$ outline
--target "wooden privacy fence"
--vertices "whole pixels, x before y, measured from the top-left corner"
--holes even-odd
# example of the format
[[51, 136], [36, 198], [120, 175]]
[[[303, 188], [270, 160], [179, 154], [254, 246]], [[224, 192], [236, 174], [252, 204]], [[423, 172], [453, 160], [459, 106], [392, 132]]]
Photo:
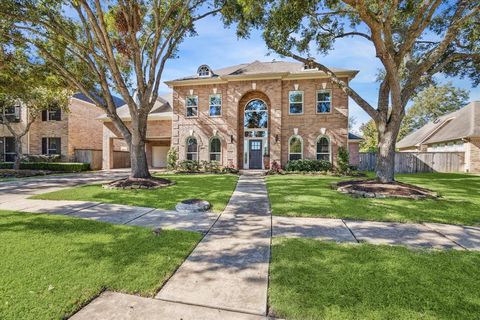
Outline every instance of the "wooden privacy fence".
[[113, 154], [113, 168], [128, 168], [131, 166], [130, 159], [130, 152], [126, 151], [114, 151]]
[[[397, 152], [395, 155], [395, 173], [409, 173], [432, 172], [464, 172], [465, 156], [464, 152]], [[374, 171], [376, 163], [376, 153], [360, 153], [359, 170], [366, 171]]]
[[102, 150], [86, 149], [75, 149], [74, 152], [75, 161], [78, 162], [85, 163], [89, 163], [90, 165], [90, 169], [93, 170], [98, 170], [102, 169]]

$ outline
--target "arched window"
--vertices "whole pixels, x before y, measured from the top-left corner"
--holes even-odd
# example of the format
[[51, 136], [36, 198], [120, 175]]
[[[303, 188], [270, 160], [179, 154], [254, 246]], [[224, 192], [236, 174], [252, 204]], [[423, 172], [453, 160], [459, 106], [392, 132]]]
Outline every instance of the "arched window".
[[188, 160], [193, 160], [198, 161], [198, 148], [197, 139], [193, 137], [188, 137], [186, 141], [186, 151], [187, 149], [186, 158]]
[[317, 160], [322, 160], [331, 161], [331, 153], [330, 142], [329, 138], [325, 136], [322, 136], [317, 139]]
[[211, 71], [210, 69], [207, 65], [203, 65], [199, 67], [197, 71], [199, 77], [206, 77], [211, 76]]
[[303, 141], [301, 137], [299, 136], [292, 136], [289, 140], [289, 160], [299, 160], [303, 158]]
[[244, 129], [266, 129], [268, 125], [268, 112], [266, 104], [262, 100], [254, 99], [249, 102], [245, 107], [244, 122]]
[[210, 158], [209, 156], [210, 161], [216, 161], [221, 162], [221, 142], [219, 138], [217, 137], [212, 137], [209, 144], [209, 148]]

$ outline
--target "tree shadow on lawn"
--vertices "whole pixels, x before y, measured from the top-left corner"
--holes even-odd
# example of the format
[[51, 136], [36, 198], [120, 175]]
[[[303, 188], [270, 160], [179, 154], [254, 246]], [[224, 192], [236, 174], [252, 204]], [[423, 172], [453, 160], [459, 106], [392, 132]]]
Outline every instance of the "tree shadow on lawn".
[[[201, 238], [200, 234], [192, 232], [163, 230], [159, 236], [155, 236], [151, 230], [139, 227], [114, 225], [98, 222], [52, 215], [0, 212], [0, 239], [6, 247], [4, 260], [0, 264], [12, 272], [5, 275], [4, 299], [14, 299], [12, 314], [21, 313], [17, 318], [44, 318], [61, 317], [72, 312], [106, 288], [116, 291], [152, 296], [156, 293], [163, 283], [183, 261]], [[45, 291], [51, 283], [55, 289], [51, 291]]]
[[270, 302], [274, 311], [280, 316], [290, 319], [460, 319], [474, 319], [480, 312], [479, 294], [480, 290], [480, 280], [476, 268], [480, 263], [480, 254], [471, 252], [411, 250], [400, 247], [363, 245], [340, 245], [332, 243], [300, 239], [288, 240], [281, 239], [274, 241], [272, 252]]
[[[464, 181], [457, 179], [454, 186], [447, 185], [451, 178], [444, 178], [445, 184], [440, 184], [435, 180], [436, 184], [442, 187], [435, 187], [433, 191], [439, 191], [446, 196], [438, 199], [415, 200], [405, 199], [377, 199], [355, 198], [349, 195], [342, 194], [330, 188], [330, 183], [339, 179], [328, 177], [320, 180], [309, 177], [303, 180], [298, 180], [293, 177], [269, 182], [270, 197], [274, 214], [290, 216], [312, 216], [369, 220], [408, 222], [431, 222], [472, 225], [480, 224], [480, 213], [478, 209], [480, 199], [474, 191], [477, 185], [480, 190], [480, 182], [470, 183], [467, 188]], [[415, 177], [408, 181], [415, 184], [418, 179]], [[448, 189], [453, 191], [449, 193], [444, 191]], [[432, 188], [431, 184], [423, 186]]]

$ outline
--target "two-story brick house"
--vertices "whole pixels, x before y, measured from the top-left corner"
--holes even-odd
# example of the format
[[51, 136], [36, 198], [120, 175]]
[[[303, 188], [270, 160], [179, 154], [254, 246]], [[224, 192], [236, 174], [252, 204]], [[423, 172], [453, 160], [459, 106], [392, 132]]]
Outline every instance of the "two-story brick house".
[[[74, 94], [69, 100], [67, 111], [57, 109], [45, 110], [32, 124], [28, 134], [23, 137], [22, 145], [24, 154], [39, 155], [60, 155], [63, 161], [74, 161], [74, 153], [75, 149], [102, 150], [103, 131], [102, 124], [94, 119], [104, 112], [95, 106], [88, 98], [81, 94]], [[0, 161], [14, 161], [15, 155], [15, 145], [14, 140], [10, 132], [6, 126], [0, 123]], [[28, 121], [28, 113], [25, 107], [20, 104], [6, 108], [3, 110], [8, 116], [13, 127], [19, 131], [23, 128]], [[123, 104], [120, 98], [116, 100], [119, 105]]]
[[[149, 131], [153, 132], [162, 131], [162, 142], [178, 150], [179, 160], [218, 160], [222, 165], [246, 169], [263, 169], [268, 162], [276, 161], [284, 167], [289, 160], [300, 159], [322, 159], [336, 162], [338, 146], [348, 147], [348, 96], [339, 88], [332, 83], [326, 74], [316, 69], [310, 69], [299, 63], [278, 61], [266, 62], [255, 62], [214, 70], [205, 65], [200, 66], [195, 75], [165, 82], [173, 90], [171, 105], [171, 124], [167, 125], [166, 117], [162, 117], [163, 123], [153, 123], [155, 115], [149, 123]], [[122, 138], [112, 130], [104, 126], [104, 168], [111, 168], [111, 152], [115, 147], [113, 140]], [[350, 81], [358, 72], [354, 70], [334, 69], [332, 70], [346, 82]], [[156, 163], [165, 163], [166, 151], [158, 149], [159, 154], [152, 150], [150, 158], [164, 159]], [[163, 129], [155, 129], [156, 125], [161, 125]], [[105, 139], [111, 142], [105, 143]]]

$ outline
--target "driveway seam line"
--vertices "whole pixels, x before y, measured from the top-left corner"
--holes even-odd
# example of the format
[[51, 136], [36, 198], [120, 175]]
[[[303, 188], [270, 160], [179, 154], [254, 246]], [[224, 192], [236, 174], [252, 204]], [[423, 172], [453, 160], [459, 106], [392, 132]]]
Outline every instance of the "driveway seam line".
[[179, 301], [162, 298], [155, 298], [155, 300], [169, 302], [173, 303], [182, 304], [199, 307], [206, 308], [214, 310], [220, 310], [229, 312], [242, 313], [240, 314], [259, 316], [267, 317], [266, 315], [259, 313], [255, 313], [246, 311], [242, 311], [237, 309], [228, 308], [220, 307], [214, 307], [206, 305]]
[[341, 219], [342, 222], [349, 231], [353, 237], [356, 242], [359, 243], [361, 242], [357, 239], [357, 237], [356, 236], [350, 228], [346, 223], [347, 222], [343, 219]]
[[456, 241], [450, 238], [446, 235], [430, 227], [424, 223], [420, 223], [420, 224], [437, 234], [445, 238], [453, 243], [458, 246], [462, 248], [467, 251], [471, 251], [470, 250], [462, 245]]
[[[141, 217], [142, 217], [147, 214], [156, 210], [156, 208], [148, 208], [152, 210], [150, 210], [138, 216], [137, 216], [132, 219], [125, 222], [122, 224], [126, 225], [131, 222]], [[138, 208], [140, 207], [132, 206], [130, 207], [133, 208]]]
[[67, 213], [64, 214], [66, 215], [70, 215], [74, 213], [77, 213], [83, 210], [92, 208], [101, 204], [100, 202], [96, 203], [95, 203], [89, 206], [78, 209], [75, 209]]

